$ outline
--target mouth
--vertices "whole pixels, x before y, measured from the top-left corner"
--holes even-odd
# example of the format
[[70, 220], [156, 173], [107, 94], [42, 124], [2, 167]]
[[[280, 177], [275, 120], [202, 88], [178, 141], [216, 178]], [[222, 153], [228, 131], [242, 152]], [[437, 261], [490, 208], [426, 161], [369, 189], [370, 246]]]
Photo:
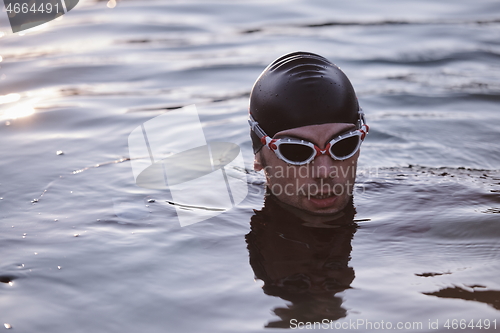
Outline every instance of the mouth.
[[335, 196], [335, 194], [333, 193], [324, 193], [326, 194], [322, 194], [310, 195], [310, 198], [317, 199], [325, 199]]
[[338, 196], [333, 193], [319, 193], [315, 195], [310, 195], [307, 201], [308, 201], [309, 205], [315, 210], [320, 210], [329, 209], [334, 206], [338, 198]]

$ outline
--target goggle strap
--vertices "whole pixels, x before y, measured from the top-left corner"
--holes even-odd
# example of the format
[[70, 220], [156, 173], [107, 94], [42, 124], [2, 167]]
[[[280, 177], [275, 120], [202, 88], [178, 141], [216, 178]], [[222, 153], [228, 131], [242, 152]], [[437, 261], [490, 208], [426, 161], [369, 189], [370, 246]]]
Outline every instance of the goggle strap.
[[366, 125], [365, 117], [365, 113], [364, 112], [360, 107], [358, 113], [359, 118], [358, 119], [358, 129], [360, 129], [364, 126], [362, 125]]
[[249, 115], [249, 119], [248, 121], [252, 131], [254, 131], [260, 139], [261, 143], [266, 146], [270, 149], [272, 150], [276, 150], [277, 148], [276, 144], [274, 143], [278, 140], [277, 139], [273, 139], [268, 136], [262, 129], [259, 125], [257, 121], [254, 120], [251, 114]]
[[[248, 122], [250, 126], [252, 131], [254, 131], [261, 140], [261, 142], [263, 138], [267, 136], [265, 132], [261, 129], [258, 123], [258, 122], [253, 119], [252, 115], [249, 115], [249, 117]], [[263, 143], [264, 145], [264, 142]]]

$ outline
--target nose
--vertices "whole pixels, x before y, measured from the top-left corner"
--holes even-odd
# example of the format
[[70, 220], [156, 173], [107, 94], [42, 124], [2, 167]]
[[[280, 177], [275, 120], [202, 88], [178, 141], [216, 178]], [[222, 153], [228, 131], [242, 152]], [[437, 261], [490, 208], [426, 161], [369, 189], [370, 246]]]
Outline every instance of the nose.
[[323, 179], [336, 177], [335, 167], [336, 161], [331, 158], [328, 154], [323, 154], [316, 157], [311, 164], [311, 168], [313, 168], [312, 173], [314, 176], [314, 178], [323, 178]]

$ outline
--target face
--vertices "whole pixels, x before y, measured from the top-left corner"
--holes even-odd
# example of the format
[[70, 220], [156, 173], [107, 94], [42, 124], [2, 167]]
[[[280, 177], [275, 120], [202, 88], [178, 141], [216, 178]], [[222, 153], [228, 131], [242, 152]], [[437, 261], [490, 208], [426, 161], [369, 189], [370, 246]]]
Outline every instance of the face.
[[[256, 155], [254, 167], [257, 171], [264, 170], [267, 180], [268, 190], [273, 194], [283, 203], [315, 215], [331, 215], [339, 212], [348, 204], [353, 191], [359, 150], [354, 156], [343, 161], [334, 160], [327, 154], [317, 156], [311, 163], [304, 165], [290, 165], [278, 158], [275, 153], [264, 146]], [[354, 130], [356, 125], [345, 123], [329, 123], [318, 125], [311, 125], [278, 132], [273, 138], [279, 138], [288, 137], [306, 140], [315, 144], [321, 149], [325, 149], [328, 142], [338, 135]]]

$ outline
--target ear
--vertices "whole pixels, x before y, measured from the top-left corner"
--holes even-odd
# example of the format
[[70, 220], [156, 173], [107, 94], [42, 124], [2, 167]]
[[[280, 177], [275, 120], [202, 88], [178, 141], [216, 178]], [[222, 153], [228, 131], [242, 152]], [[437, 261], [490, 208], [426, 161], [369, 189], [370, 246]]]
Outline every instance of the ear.
[[261, 157], [261, 153], [260, 151], [256, 153], [254, 159], [254, 170], [257, 171], [261, 171], [263, 168]]

